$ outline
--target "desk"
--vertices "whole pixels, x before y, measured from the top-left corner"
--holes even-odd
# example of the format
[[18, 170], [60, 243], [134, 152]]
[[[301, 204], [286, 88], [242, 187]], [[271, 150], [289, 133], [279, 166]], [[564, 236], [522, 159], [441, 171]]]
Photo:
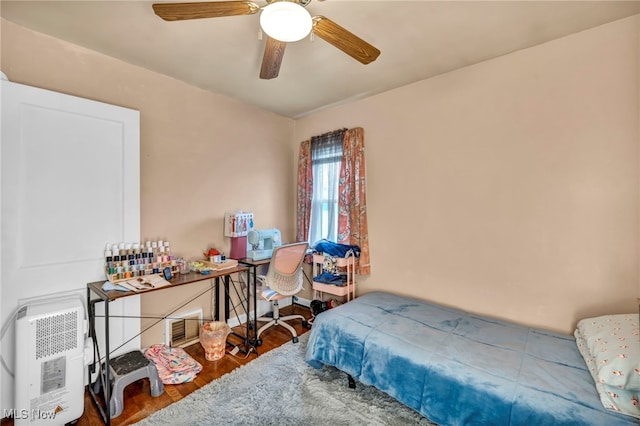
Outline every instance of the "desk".
[[[215, 320], [219, 320], [220, 316], [219, 295], [220, 281], [223, 277], [225, 290], [224, 305], [225, 322], [229, 318], [229, 290], [230, 278], [231, 274], [246, 272], [248, 283], [250, 279], [250, 268], [238, 264], [237, 267], [216, 271], [206, 275], [193, 272], [186, 274], [177, 274], [169, 281], [171, 285], [139, 292], [126, 292], [114, 290], [105, 291], [101, 288], [105, 280], [94, 282], [87, 284], [87, 306], [89, 310], [90, 334], [95, 340], [95, 320], [96, 316], [95, 303], [104, 302], [105, 334], [105, 344], [104, 367], [105, 384], [110, 384], [110, 371], [109, 367], [110, 357], [109, 332], [109, 303], [118, 299], [135, 295], [142, 295], [149, 292], [153, 292], [213, 279], [215, 283], [216, 300], [214, 314]], [[88, 387], [90, 395], [103, 420], [107, 426], [110, 425], [111, 415], [109, 402], [111, 395], [111, 390], [109, 385], [104, 385], [104, 408], [100, 403], [91, 382]], [[246, 321], [246, 334], [240, 337], [244, 339], [245, 349], [247, 353], [253, 346], [250, 337], [250, 322]], [[247, 284], [247, 304], [245, 309], [249, 317], [249, 297], [250, 288]], [[95, 369], [95, 363], [88, 366], [89, 380]], [[102, 360], [98, 360], [99, 370], [102, 366]], [[179, 307], [170, 312], [166, 316], [173, 314]], [[92, 298], [92, 294], [96, 294], [97, 298]], [[101, 379], [100, 372], [97, 380]]]

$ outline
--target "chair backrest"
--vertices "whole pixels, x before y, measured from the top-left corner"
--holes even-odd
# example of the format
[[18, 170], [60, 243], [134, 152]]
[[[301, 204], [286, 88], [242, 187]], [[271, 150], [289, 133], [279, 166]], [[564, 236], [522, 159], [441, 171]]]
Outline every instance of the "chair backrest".
[[304, 242], [302, 243], [295, 243], [276, 247], [273, 251], [268, 271], [265, 277], [265, 284], [278, 293], [284, 295], [293, 295], [297, 293], [302, 289], [303, 281], [302, 266], [306, 252], [308, 248], [308, 243]]

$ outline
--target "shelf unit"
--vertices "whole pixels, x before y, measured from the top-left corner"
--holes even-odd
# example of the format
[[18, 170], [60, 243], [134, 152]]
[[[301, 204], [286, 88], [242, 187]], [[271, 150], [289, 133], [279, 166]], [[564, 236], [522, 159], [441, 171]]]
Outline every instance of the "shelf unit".
[[[337, 265], [342, 271], [346, 272], [347, 280], [344, 286], [339, 286], [313, 281], [314, 298], [316, 299], [323, 300], [324, 293], [327, 293], [338, 296], [346, 296], [346, 300], [347, 302], [355, 298], [356, 285], [355, 272], [355, 268], [357, 260], [355, 256], [351, 256], [343, 258], [337, 258]], [[313, 277], [317, 276], [322, 272], [322, 268], [324, 261], [324, 255], [315, 253], [313, 255]]]

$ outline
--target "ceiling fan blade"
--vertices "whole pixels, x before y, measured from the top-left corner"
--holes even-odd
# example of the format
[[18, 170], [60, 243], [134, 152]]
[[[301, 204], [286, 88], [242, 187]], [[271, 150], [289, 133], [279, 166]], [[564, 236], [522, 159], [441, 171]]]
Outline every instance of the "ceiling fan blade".
[[279, 41], [267, 36], [260, 74], [260, 79], [272, 79], [278, 76], [286, 45], [286, 42]]
[[344, 28], [324, 16], [315, 16], [313, 19], [313, 33], [344, 52], [355, 59], [364, 64], [368, 64], [376, 60], [381, 51]]
[[187, 20], [192, 19], [220, 17], [246, 15], [256, 14], [261, 9], [258, 5], [250, 1], [241, 1], [194, 2], [190, 3], [156, 3], [152, 5], [154, 11], [158, 16], [167, 21]]

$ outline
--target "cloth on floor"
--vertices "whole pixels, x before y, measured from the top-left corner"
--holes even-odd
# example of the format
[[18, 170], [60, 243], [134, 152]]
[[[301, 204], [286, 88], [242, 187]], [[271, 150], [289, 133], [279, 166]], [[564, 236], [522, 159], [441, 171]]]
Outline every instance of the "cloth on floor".
[[156, 344], [145, 350], [144, 354], [157, 368], [159, 377], [164, 384], [176, 384], [189, 382], [193, 380], [203, 367], [180, 347], [170, 347], [164, 344]]

